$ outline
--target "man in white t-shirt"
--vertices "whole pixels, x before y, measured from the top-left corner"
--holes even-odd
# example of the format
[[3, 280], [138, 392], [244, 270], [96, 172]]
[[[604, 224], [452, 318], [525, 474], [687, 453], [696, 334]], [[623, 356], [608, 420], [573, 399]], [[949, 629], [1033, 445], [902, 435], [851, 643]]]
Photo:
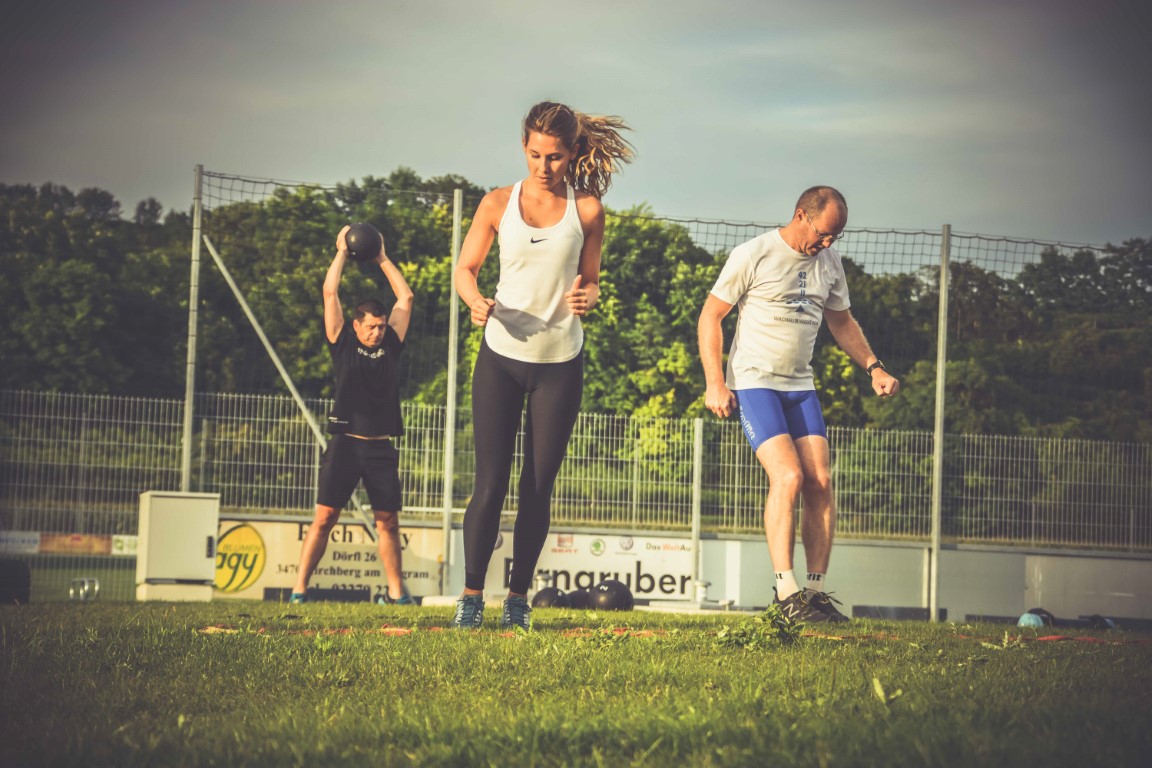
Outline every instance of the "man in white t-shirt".
[[[847, 205], [841, 193], [831, 187], [819, 186], [806, 190], [797, 201], [790, 223], [734, 248], [698, 317], [699, 350], [707, 384], [705, 406], [722, 419], [737, 411], [745, 434], [770, 480], [764, 515], [767, 542], [775, 573], [775, 600], [788, 618], [811, 623], [848, 621], [827, 592], [825, 581], [834, 534], [836, 514], [830, 474], [830, 452], [821, 408], [815, 390], [811, 366], [817, 332], [824, 318], [836, 342], [854, 361], [866, 369], [878, 397], [892, 397], [899, 391], [899, 381], [885, 370], [851, 313], [849, 295], [839, 254], [829, 246], [841, 237], [847, 222]], [[793, 571], [796, 501], [801, 495], [805, 504], [801, 533], [807, 567], [807, 584], [801, 589]], [[738, 305], [737, 326], [724, 372], [722, 320]]]

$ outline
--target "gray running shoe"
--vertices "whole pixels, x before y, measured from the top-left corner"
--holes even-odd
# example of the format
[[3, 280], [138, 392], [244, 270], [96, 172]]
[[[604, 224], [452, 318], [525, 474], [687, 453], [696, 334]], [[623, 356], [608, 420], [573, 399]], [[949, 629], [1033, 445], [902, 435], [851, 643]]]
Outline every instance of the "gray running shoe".
[[390, 594], [387, 585], [381, 595], [377, 600], [377, 604], [387, 605], [413, 606], [417, 605], [416, 601], [412, 598], [408, 591], [406, 586], [402, 588], [403, 590], [401, 597], [397, 598], [392, 598]]
[[466, 594], [456, 601], [456, 612], [452, 624], [452, 628], [465, 629], [478, 629], [482, 626], [484, 607], [484, 600], [483, 595]]
[[812, 602], [811, 595], [821, 594], [807, 589], [803, 589], [782, 600], [777, 597], [774, 598], [774, 603], [780, 607], [785, 619], [795, 623], [821, 623], [829, 621], [828, 615]]
[[531, 621], [530, 617], [532, 609], [525, 597], [510, 596], [504, 601], [501, 619], [501, 628], [520, 628], [527, 631], [531, 629]]
[[851, 620], [836, 608], [836, 604], [840, 604], [840, 601], [832, 597], [830, 593], [821, 592], [806, 588], [803, 592], [807, 593], [807, 598], [809, 605], [813, 606], [827, 617], [828, 623], [846, 623]]

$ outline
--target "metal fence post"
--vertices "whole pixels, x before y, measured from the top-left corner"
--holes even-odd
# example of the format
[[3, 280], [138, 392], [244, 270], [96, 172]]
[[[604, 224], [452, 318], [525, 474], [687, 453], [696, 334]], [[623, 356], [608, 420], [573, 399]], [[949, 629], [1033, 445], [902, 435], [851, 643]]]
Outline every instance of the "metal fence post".
[[201, 492], [205, 491], [206, 479], [206, 466], [208, 446], [208, 439], [209, 423], [207, 419], [202, 418], [200, 421], [201, 425], [200, 436], [199, 470], [197, 480], [197, 490]]
[[943, 485], [945, 385], [946, 379], [949, 275], [950, 242], [951, 228], [946, 223], [942, 229], [940, 263], [938, 327], [937, 338], [938, 342], [933, 455], [932, 469], [930, 566], [928, 576], [929, 620], [936, 623], [939, 618], [939, 571]]
[[640, 456], [642, 448], [641, 435], [641, 427], [638, 426], [635, 417], [630, 422], [629, 426], [635, 429], [635, 437], [633, 441], [631, 467], [632, 471], [631, 482], [631, 519], [630, 524], [633, 529], [638, 528], [640, 485]]
[[692, 465], [691, 530], [693, 553], [692, 580], [693, 584], [701, 580], [702, 574], [701, 524], [702, 510], [703, 438], [703, 419], [696, 417], [693, 421], [693, 461]]
[[191, 487], [192, 443], [195, 379], [196, 368], [200, 259], [200, 247], [202, 216], [202, 185], [203, 165], [196, 164], [194, 174], [193, 222], [188, 320], [186, 370], [180, 488], [181, 492], [189, 492]]
[[88, 404], [81, 401], [79, 411], [80, 423], [78, 447], [79, 451], [79, 460], [77, 470], [77, 501], [73, 510], [74, 529], [77, 533], [95, 533], [86, 525], [91, 516], [86, 510], [85, 500], [85, 491], [88, 485], [88, 433], [89, 423]]
[[458, 302], [455, 295], [454, 274], [460, 254], [462, 219], [462, 189], [455, 189], [453, 195], [453, 215], [451, 253], [451, 268], [449, 276], [449, 328], [447, 372], [447, 394], [445, 410], [444, 469], [443, 492], [443, 541], [441, 582], [442, 594], [449, 584], [454, 490], [454, 468], [457, 397], [458, 335]]

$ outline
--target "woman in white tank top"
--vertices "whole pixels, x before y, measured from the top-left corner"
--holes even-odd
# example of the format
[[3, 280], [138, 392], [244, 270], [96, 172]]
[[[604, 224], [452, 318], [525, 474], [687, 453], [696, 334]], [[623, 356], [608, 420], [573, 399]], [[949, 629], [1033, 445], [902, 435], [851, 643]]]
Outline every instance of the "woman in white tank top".
[[[600, 202], [620, 161], [629, 162], [634, 153], [620, 132], [628, 127], [618, 118], [589, 116], [558, 103], [542, 102], [531, 108], [522, 125], [522, 140], [529, 176], [516, 184], [491, 191], [481, 201], [464, 242], [454, 277], [458, 294], [470, 310], [472, 323], [485, 329], [473, 376], [473, 420], [476, 449], [476, 485], [464, 517], [466, 587], [452, 624], [464, 628], [479, 628], [483, 617], [483, 589], [506, 495], [516, 436], [526, 406], [523, 473], [520, 478], [510, 586], [501, 617], [502, 626], [530, 628], [526, 596], [549, 527], [551, 491], [579, 410], [582, 387], [583, 334], [581, 319], [597, 304], [605, 212]], [[495, 239], [500, 239], [499, 283], [493, 297], [483, 295], [477, 278]]]
[[485, 343], [495, 352], [515, 360], [544, 363], [571, 360], [581, 351], [583, 339], [580, 317], [588, 308], [570, 305], [568, 300], [581, 291], [590, 308], [589, 291], [595, 291], [596, 281], [581, 274], [580, 263], [585, 240], [584, 227], [577, 210], [575, 190], [568, 185], [563, 212], [558, 222], [545, 226], [529, 226], [522, 213], [524, 181], [514, 184], [499, 224], [498, 231], [500, 276], [484, 332]]

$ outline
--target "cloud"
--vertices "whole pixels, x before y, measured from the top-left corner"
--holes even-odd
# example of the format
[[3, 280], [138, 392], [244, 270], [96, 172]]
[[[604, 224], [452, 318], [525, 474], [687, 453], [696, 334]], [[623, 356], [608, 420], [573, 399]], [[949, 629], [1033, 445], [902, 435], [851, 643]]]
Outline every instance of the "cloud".
[[[1149, 70], [1148, 9], [1124, 0], [1095, 4], [1014, 0], [831, 0], [802, 6], [739, 0], [719, 3], [587, 0], [577, 6], [532, 2], [463, 3], [440, 1], [178, 3], [167, 0], [44, 0], [17, 6], [15, 21], [0, 30], [0, 181], [102, 186], [130, 202], [150, 195], [183, 208], [195, 162], [223, 171], [326, 183], [411, 166], [424, 177], [457, 172], [482, 185], [510, 184], [524, 169], [518, 150], [518, 121], [533, 101], [552, 97], [589, 111], [621, 114], [634, 128], [639, 157], [614, 186], [608, 203], [619, 208], [646, 200], [660, 213], [744, 219], [776, 216], [812, 177], [851, 186], [869, 199], [852, 210], [876, 226], [940, 221], [940, 208], [972, 211], [970, 228], [1013, 226], [1013, 235], [1120, 239], [1152, 228], [1147, 206], [1152, 163], [1146, 135], [1152, 108], [1144, 78]], [[1020, 196], [1031, 188], [1043, 206], [1023, 206]], [[931, 190], [907, 200], [909, 184]], [[1101, 195], [1110, 197], [1107, 215], [1096, 211]]]

